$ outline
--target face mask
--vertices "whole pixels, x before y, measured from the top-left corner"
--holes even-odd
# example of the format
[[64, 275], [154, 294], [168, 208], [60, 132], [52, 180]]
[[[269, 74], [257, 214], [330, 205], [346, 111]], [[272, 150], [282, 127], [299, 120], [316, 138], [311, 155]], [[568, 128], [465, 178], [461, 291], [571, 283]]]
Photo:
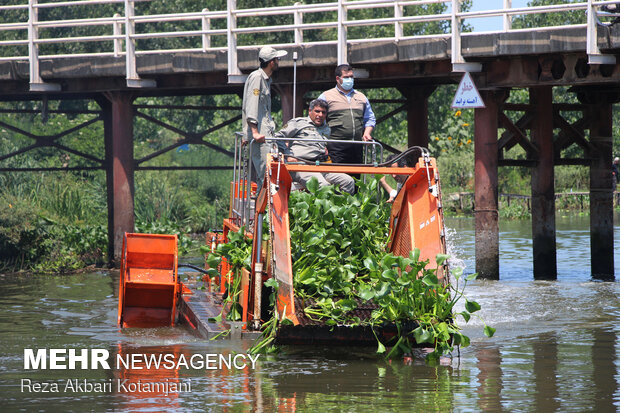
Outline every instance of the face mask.
[[348, 90], [347, 91], [352, 89], [354, 84], [354, 78], [344, 78], [343, 77], [341, 86], [344, 90]]

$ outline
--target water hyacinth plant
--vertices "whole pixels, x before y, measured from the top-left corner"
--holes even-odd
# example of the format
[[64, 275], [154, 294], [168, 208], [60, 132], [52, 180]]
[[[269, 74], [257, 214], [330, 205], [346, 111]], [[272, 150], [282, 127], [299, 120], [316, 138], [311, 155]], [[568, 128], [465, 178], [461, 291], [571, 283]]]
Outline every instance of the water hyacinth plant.
[[[428, 261], [420, 261], [420, 252], [417, 248], [406, 257], [396, 256], [385, 252], [389, 237], [388, 220], [391, 206], [377, 197], [378, 176], [366, 183], [358, 182], [358, 192], [354, 195], [339, 192], [332, 187], [318, 187], [318, 183], [311, 181], [307, 187], [308, 192], [292, 192], [289, 204], [295, 294], [315, 304], [305, 309], [306, 316], [322, 319], [327, 325], [370, 325], [374, 329], [386, 324], [394, 324], [398, 332], [396, 342], [378, 344], [378, 353], [384, 353], [386, 344], [392, 347], [387, 357], [411, 352], [413, 346], [433, 347], [433, 351], [426, 359], [430, 362], [437, 361], [441, 355], [451, 352], [454, 345], [467, 346], [470, 339], [461, 333], [455, 322], [454, 306], [462, 297], [466, 283], [475, 278], [475, 274], [464, 278], [460, 269], [453, 270], [454, 284], [449, 284], [440, 279], [435, 268], [427, 268]], [[352, 314], [360, 302], [370, 301], [379, 308], [373, 310], [371, 318], [363, 321]], [[474, 301], [466, 301], [465, 310], [459, 313], [466, 322], [481, 307]], [[439, 254], [436, 258], [437, 268], [441, 268], [448, 256]], [[492, 337], [494, 330], [487, 326], [484, 333]], [[410, 328], [412, 322], [416, 323], [416, 328]]]
[[[207, 257], [208, 275], [213, 278], [218, 277], [219, 273], [217, 269], [222, 262], [222, 258], [226, 259], [230, 269], [228, 274], [222, 274], [225, 280], [232, 280], [232, 283], [226, 281], [226, 288], [227, 294], [224, 307], [227, 311], [227, 319], [230, 321], [236, 321], [241, 320], [241, 314], [242, 308], [238, 301], [241, 291], [240, 287], [241, 279], [241, 271], [244, 268], [249, 270], [251, 257], [251, 242], [245, 235], [245, 227], [241, 227], [238, 232], [228, 232], [228, 243], [223, 243], [218, 245], [215, 251], [211, 253], [210, 249], [206, 246], [201, 246], [201, 253], [210, 253]], [[222, 313], [217, 317], [217, 321], [221, 321]]]
[[[462, 297], [465, 286], [475, 275], [464, 277], [460, 268], [453, 271], [454, 282], [450, 284], [439, 277], [436, 269], [427, 267], [429, 262], [420, 260], [420, 252], [417, 248], [406, 257], [396, 256], [386, 251], [389, 235], [388, 220], [391, 206], [377, 197], [378, 176], [365, 183], [359, 181], [357, 194], [341, 193], [333, 187], [319, 187], [317, 180], [310, 180], [305, 191], [292, 192], [289, 203], [290, 225], [295, 295], [310, 304], [304, 310], [307, 317], [320, 320], [327, 326], [370, 326], [373, 331], [385, 325], [394, 325], [398, 331], [393, 342], [382, 343], [377, 337], [378, 353], [384, 353], [389, 358], [411, 352], [414, 346], [432, 347], [433, 351], [426, 357], [429, 363], [437, 362], [440, 356], [451, 352], [455, 346], [469, 346], [469, 338], [462, 334], [455, 320], [459, 314], [466, 323], [480, 308], [478, 302], [466, 300], [465, 309], [456, 315], [453, 308]], [[217, 254], [249, 269], [249, 246], [241, 242], [241, 234], [229, 234], [231, 242], [227, 247], [218, 248]], [[278, 320], [274, 310], [273, 318], [266, 323], [263, 338], [252, 351], [269, 350], [276, 334], [278, 325], [289, 320]], [[358, 305], [370, 301], [375, 307], [369, 319], [363, 320], [353, 314]], [[437, 268], [441, 268], [448, 256], [439, 254], [436, 258]], [[495, 330], [485, 325], [485, 333], [491, 337]], [[271, 282], [270, 287], [277, 287], [277, 283]], [[388, 353], [386, 346], [392, 347]]]

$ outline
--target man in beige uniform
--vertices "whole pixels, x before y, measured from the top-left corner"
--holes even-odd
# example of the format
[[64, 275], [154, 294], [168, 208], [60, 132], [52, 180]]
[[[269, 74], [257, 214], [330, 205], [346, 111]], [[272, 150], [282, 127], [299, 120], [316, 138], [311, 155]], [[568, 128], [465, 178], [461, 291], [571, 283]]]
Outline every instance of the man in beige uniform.
[[269, 152], [269, 144], [265, 143], [265, 138], [272, 138], [276, 127], [271, 114], [271, 95], [270, 90], [272, 74], [279, 68], [279, 59], [288, 53], [284, 51], [278, 51], [268, 45], [260, 49], [259, 56], [260, 68], [252, 72], [246, 80], [244, 88], [242, 112], [242, 123], [245, 130], [245, 143], [256, 140], [252, 147], [252, 162], [256, 176], [257, 185], [260, 191], [265, 173], [266, 163], [266, 157]]
[[[288, 161], [304, 160], [309, 161], [327, 161], [328, 157], [326, 144], [330, 134], [330, 128], [325, 122], [327, 111], [327, 102], [317, 99], [310, 102], [308, 117], [300, 117], [292, 119], [280, 131], [275, 134], [276, 138], [295, 138], [286, 145], [282, 141], [278, 142], [279, 149], [286, 156]], [[292, 174], [293, 180], [306, 186], [312, 177], [318, 180], [320, 186], [333, 185], [338, 185], [341, 190], [352, 194], [355, 189], [355, 182], [349, 175], [341, 173], [324, 173], [298, 172]], [[322, 140], [325, 142], [308, 142], [303, 139]]]

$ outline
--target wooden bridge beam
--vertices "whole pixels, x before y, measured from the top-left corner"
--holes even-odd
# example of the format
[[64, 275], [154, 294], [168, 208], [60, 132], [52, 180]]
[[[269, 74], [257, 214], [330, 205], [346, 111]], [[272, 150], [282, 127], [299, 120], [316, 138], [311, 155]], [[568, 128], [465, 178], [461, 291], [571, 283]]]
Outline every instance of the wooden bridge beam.
[[132, 103], [135, 97], [133, 93], [121, 92], [104, 92], [105, 98], [99, 98], [98, 102], [103, 111], [106, 160], [106, 172], [108, 215], [108, 255], [110, 263], [119, 263], [122, 251], [122, 243], [124, 232], [134, 232], [134, 180], [133, 121], [134, 117]]
[[533, 266], [535, 279], [557, 279], [557, 265], [555, 215], [554, 162], [553, 139], [553, 123], [552, 86], [541, 86], [530, 88], [530, 102], [533, 106], [535, 116], [532, 122], [531, 135], [532, 142], [538, 149], [538, 158], [536, 163], [532, 168], [531, 182], [532, 200], [531, 204], [533, 249]]
[[418, 86], [400, 89], [407, 100], [407, 120], [408, 142], [408, 147], [415, 146], [428, 147], [429, 138], [428, 125], [428, 99], [437, 86]]
[[475, 138], [474, 142], [475, 172], [475, 248], [476, 271], [481, 278], [494, 279], [499, 279], [499, 230], [498, 207], [498, 123], [499, 105], [502, 97], [497, 93], [489, 91], [481, 91], [482, 99], [487, 107], [475, 109]]
[[[308, 88], [298, 84], [295, 92], [295, 98], [293, 102], [293, 84], [281, 84], [275, 85], [275, 83], [272, 87], [280, 96], [281, 100], [282, 114], [282, 122], [285, 123], [289, 120], [295, 117], [299, 117], [303, 116], [304, 110], [304, 96], [309, 90]], [[293, 113], [293, 103], [295, 103], [295, 113]]]
[[590, 126], [590, 142], [593, 148], [591, 155], [592, 160], [590, 168], [590, 226], [591, 268], [592, 278], [606, 280], [614, 280], [614, 241], [613, 210], [613, 186], [611, 168], [613, 153], [612, 124], [613, 120], [611, 103], [607, 103], [604, 99], [598, 97], [591, 100], [593, 102], [598, 102], [591, 105], [590, 112], [591, 121]]

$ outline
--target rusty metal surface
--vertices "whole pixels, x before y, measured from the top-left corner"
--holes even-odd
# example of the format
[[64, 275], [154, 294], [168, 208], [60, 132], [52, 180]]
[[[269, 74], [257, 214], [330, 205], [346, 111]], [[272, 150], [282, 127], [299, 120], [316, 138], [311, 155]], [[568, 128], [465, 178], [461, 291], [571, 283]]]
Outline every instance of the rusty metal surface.
[[[180, 322], [187, 325], [204, 338], [211, 339], [223, 332], [234, 327], [240, 327], [234, 323], [220, 322], [215, 322], [213, 319], [222, 313], [223, 305], [222, 293], [208, 292], [198, 290], [196, 284], [189, 284], [192, 294], [183, 295], [182, 300], [180, 300], [179, 317]], [[236, 339], [253, 339], [259, 336], [260, 332], [241, 330], [239, 334], [230, 334], [225, 338]]]
[[[315, 304], [313, 299], [305, 300], [295, 297], [296, 316], [299, 322], [298, 326], [282, 325], [277, 334], [276, 343], [281, 344], [308, 345], [317, 344], [336, 345], [377, 346], [375, 335], [385, 344], [398, 333], [395, 325], [385, 325], [375, 328], [375, 332], [368, 326], [352, 326], [342, 325], [332, 326], [326, 325], [324, 320], [313, 319], [307, 316], [303, 309]], [[371, 302], [355, 299], [358, 307], [346, 314], [352, 317], [358, 317], [362, 322], [370, 319], [372, 311], [379, 307]], [[405, 327], [405, 331], [410, 331], [416, 328], [417, 324], [412, 322]]]
[[134, 177], [133, 116], [132, 103], [134, 95], [130, 93], [112, 92], [105, 94], [111, 104], [110, 124], [111, 130], [111, 148], [110, 152], [111, 158], [106, 160], [112, 182], [108, 182], [108, 186], [112, 186], [112, 191], [107, 194], [112, 199], [108, 199], [108, 205], [112, 219], [114, 249], [113, 254], [114, 259], [120, 258], [121, 247], [123, 235], [127, 232], [133, 232], [134, 228]]
[[331, 172], [335, 173], [382, 174], [387, 174], [410, 175], [418, 171], [419, 168], [410, 167], [394, 168], [390, 167], [358, 166], [347, 166], [335, 164], [308, 165], [294, 164], [287, 164], [286, 169], [290, 172], [317, 172], [326, 173]]

